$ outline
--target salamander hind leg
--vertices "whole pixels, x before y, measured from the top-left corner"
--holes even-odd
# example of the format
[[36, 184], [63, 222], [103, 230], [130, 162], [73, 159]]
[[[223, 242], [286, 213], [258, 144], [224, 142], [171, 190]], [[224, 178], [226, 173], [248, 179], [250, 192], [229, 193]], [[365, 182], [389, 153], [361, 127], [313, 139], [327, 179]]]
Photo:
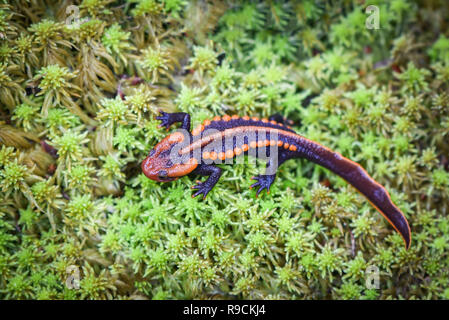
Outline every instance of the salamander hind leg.
[[275, 179], [277, 170], [285, 161], [289, 159], [289, 155], [284, 152], [280, 152], [277, 157], [273, 155], [270, 157], [266, 165], [266, 170], [264, 175], [258, 175], [251, 178], [257, 181], [249, 187], [251, 188], [259, 186], [256, 195], [257, 197], [263, 189], [266, 189], [269, 195], [270, 188], [273, 183]]
[[258, 196], [263, 189], [267, 189], [267, 193], [269, 193], [270, 186], [272, 185], [275, 179], [276, 175], [274, 174], [272, 175], [260, 175], [253, 177], [252, 176], [252, 180], [256, 180], [258, 182], [256, 182], [250, 186], [250, 188], [259, 187], [259, 188], [256, 193], [256, 196]]

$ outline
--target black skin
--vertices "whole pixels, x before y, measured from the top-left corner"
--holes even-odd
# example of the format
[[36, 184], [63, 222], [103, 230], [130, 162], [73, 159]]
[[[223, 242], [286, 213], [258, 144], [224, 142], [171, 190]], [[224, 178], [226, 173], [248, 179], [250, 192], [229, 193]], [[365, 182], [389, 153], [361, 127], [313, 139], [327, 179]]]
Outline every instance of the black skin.
[[[197, 184], [191, 188], [197, 190], [192, 196], [193, 198], [203, 193], [203, 199], [205, 199], [208, 194], [218, 182], [222, 174], [222, 169], [214, 165], [201, 163], [192, 173], [203, 176], [209, 176], [205, 182], [197, 181]], [[160, 127], [171, 128], [169, 127], [177, 122], [182, 123], [181, 128], [190, 132], [190, 126], [191, 122], [190, 115], [182, 112], [178, 113], [167, 113], [160, 110], [160, 116], [156, 117], [156, 119], [161, 121]], [[250, 188], [259, 187], [259, 188], [256, 192], [257, 197], [263, 189], [269, 190], [275, 179], [276, 174], [267, 174], [263, 175], [257, 175], [251, 179], [258, 181], [250, 186]], [[268, 118], [284, 125], [291, 125], [290, 121], [278, 114], [275, 114]], [[288, 159], [285, 154], [281, 153], [278, 164], [279, 166]], [[267, 164], [267, 172], [269, 169], [271, 160]]]

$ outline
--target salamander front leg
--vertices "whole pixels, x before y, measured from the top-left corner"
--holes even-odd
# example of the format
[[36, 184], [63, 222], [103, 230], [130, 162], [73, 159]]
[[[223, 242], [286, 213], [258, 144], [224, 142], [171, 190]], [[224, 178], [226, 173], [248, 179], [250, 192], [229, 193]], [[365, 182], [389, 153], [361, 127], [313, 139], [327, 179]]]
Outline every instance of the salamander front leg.
[[186, 113], [181, 112], [179, 113], [168, 113], [161, 111], [160, 116], [156, 117], [157, 120], [161, 120], [162, 123], [159, 125], [164, 127], [168, 130], [171, 125], [177, 122], [181, 122], [182, 123], [181, 128], [190, 131], [191, 120], [190, 119], [190, 115]]
[[197, 184], [191, 188], [197, 190], [191, 197], [195, 197], [203, 193], [203, 199], [205, 199], [207, 195], [212, 189], [216, 184], [220, 178], [222, 174], [222, 169], [213, 165], [209, 165], [201, 164], [193, 173], [199, 174], [205, 176], [209, 176], [207, 180], [204, 182], [197, 181]]

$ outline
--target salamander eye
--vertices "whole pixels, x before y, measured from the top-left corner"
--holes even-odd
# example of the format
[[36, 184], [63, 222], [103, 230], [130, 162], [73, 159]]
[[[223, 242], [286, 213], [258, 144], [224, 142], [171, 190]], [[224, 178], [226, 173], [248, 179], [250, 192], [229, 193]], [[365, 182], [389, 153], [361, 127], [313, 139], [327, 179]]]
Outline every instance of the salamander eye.
[[173, 166], [173, 164], [171, 160], [167, 160], [166, 165], [167, 168], [169, 168]]
[[163, 170], [160, 170], [158, 173], [158, 178], [162, 180], [166, 179], [167, 177], [167, 171]]
[[170, 154], [171, 149], [168, 149], [163, 151], [157, 156], [160, 158], [165, 158], [169, 156]]

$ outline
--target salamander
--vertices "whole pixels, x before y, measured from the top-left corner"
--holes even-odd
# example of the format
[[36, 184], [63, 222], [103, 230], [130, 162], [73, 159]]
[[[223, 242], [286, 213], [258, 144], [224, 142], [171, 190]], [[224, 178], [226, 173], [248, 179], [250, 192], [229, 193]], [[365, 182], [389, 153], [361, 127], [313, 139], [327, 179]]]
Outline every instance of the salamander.
[[192, 188], [195, 190], [192, 198], [202, 194], [204, 199], [222, 176], [222, 169], [216, 164], [229, 163], [244, 155], [261, 158], [266, 161], [266, 169], [265, 173], [252, 178], [256, 181], [250, 188], [258, 187], [257, 195], [265, 189], [269, 192], [270, 187], [275, 180], [276, 170], [283, 162], [293, 158], [304, 158], [337, 174], [357, 189], [388, 221], [403, 238], [406, 248], [410, 248], [411, 238], [411, 231], [407, 219], [397, 206], [393, 203], [387, 190], [370, 176], [360, 165], [336, 152], [314, 141], [308, 139], [296, 133], [292, 128], [288, 126], [283, 118], [278, 116], [260, 119], [256, 117], [230, 115], [217, 116], [210, 120], [206, 120], [190, 132], [191, 119], [188, 113], [171, 113], [161, 112], [160, 116], [156, 117], [167, 130], [175, 123], [181, 123], [181, 128], [166, 137], [155, 146], [141, 165], [143, 173], [150, 179], [161, 182], [169, 182], [189, 174], [196, 174], [209, 177], [203, 182], [198, 181]]

